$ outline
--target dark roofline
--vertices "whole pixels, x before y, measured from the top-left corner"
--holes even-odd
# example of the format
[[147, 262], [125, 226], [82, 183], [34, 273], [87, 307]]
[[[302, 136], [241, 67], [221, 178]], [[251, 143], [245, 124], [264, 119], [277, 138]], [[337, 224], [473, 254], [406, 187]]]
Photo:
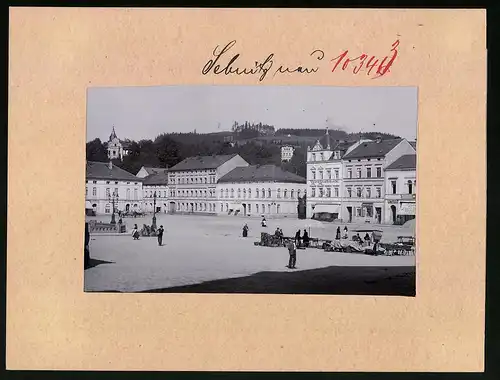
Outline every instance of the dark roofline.
[[[90, 176], [86, 171], [86, 178], [88, 179], [105, 180], [115, 181], [117, 180], [133, 182], [143, 182], [143, 179], [137, 177], [133, 174], [120, 167], [117, 165], [113, 164], [113, 167], [117, 167], [116, 168], [130, 176], [130, 178], [124, 176], [122, 177], [116, 177], [114, 178], [106, 176], [94, 175], [90, 174]], [[86, 161], [86, 165], [90, 163], [91, 164], [98, 164], [108, 166], [109, 162], [90, 161]]]
[[[390, 152], [405, 139], [401, 138], [394, 138], [396, 139], [391, 139], [383, 140], [382, 139], [380, 143], [378, 143], [374, 140], [369, 140], [371, 141], [362, 143], [355, 148], [350, 152], [344, 155], [343, 159], [349, 160], [350, 159], [372, 158], [384, 157]], [[399, 139], [399, 142], [390, 149], [384, 153], [378, 153], [374, 154], [356, 155], [352, 156], [358, 149], [363, 147], [363, 144], [367, 143], [374, 144], [384, 144], [384, 142], [393, 141], [398, 141]]]
[[[219, 166], [223, 164], [233, 158], [239, 155], [238, 153], [232, 153], [234, 154], [224, 155], [214, 155], [194, 156], [188, 157], [178, 163], [172, 167], [168, 169], [170, 173], [171, 172], [181, 171], [198, 170], [208, 170], [215, 169]], [[198, 167], [200, 168], [195, 167], [187, 169], [176, 169], [176, 165], [177, 166], [181, 164], [185, 161], [199, 157], [202, 158], [217, 157], [217, 156], [221, 157], [221, 156], [225, 157], [229, 157], [228, 158], [217, 166], [211, 167]]]

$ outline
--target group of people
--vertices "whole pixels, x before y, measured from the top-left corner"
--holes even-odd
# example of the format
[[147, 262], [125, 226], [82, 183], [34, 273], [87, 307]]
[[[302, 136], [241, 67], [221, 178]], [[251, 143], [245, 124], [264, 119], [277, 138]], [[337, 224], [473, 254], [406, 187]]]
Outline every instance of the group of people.
[[[163, 246], [162, 245], [164, 230], [163, 226], [161, 225], [159, 229], [156, 232], [156, 234], [159, 246]], [[137, 224], [134, 224], [134, 229], [133, 227], [132, 234], [133, 240], [139, 240], [140, 236], [139, 230]]]
[[338, 226], [336, 232], [336, 240], [340, 240], [341, 238], [346, 239], [348, 238], [348, 229], [346, 225], [343, 230], [343, 234], [341, 234], [341, 231], [340, 226]]

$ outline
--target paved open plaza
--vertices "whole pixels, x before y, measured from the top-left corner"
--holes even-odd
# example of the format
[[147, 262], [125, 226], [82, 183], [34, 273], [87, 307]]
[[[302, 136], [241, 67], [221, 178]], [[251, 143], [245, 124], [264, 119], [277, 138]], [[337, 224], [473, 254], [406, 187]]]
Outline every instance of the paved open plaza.
[[[259, 218], [224, 217], [158, 214], [156, 223], [165, 227], [164, 246], [159, 246], [155, 237], [142, 237], [138, 240], [133, 240], [130, 233], [118, 235], [92, 235], [90, 245], [92, 267], [85, 271], [85, 291], [110, 291], [127, 292], [158, 291], [173, 288], [184, 291], [182, 287], [218, 280], [241, 278], [264, 273], [279, 275], [288, 273], [300, 278], [300, 272], [313, 274], [312, 270], [336, 267], [338, 272], [341, 267], [347, 268], [343, 273], [356, 268], [382, 268], [386, 271], [391, 268], [410, 268], [414, 277], [415, 256], [376, 257], [362, 254], [327, 252], [317, 249], [298, 250], [297, 269], [291, 270], [286, 267], [288, 260], [288, 252], [286, 248], [275, 248], [254, 246], [254, 241], [260, 240], [261, 231], [274, 232], [277, 226], [281, 228], [286, 236], [293, 236], [299, 228], [310, 230], [310, 237], [333, 238], [338, 224], [309, 220], [287, 219], [269, 219], [267, 228], [261, 228]], [[401, 226], [382, 226], [377, 228], [384, 230], [383, 241], [393, 241], [401, 234], [413, 234], [413, 231]], [[125, 218], [124, 222], [129, 232], [136, 222], [140, 228], [144, 224], [151, 224], [151, 215], [139, 218]], [[241, 232], [244, 223], [248, 224], [250, 229], [248, 238], [243, 238]], [[230, 289], [231, 284], [227, 282], [224, 292], [238, 292], [238, 289]], [[283, 291], [274, 291], [271, 283], [266, 289], [270, 293]], [[366, 226], [348, 225], [349, 230]], [[108, 222], [109, 217], [92, 218]], [[298, 287], [307, 293], [307, 283], [304, 288]], [[234, 287], [242, 286], [235, 281]], [[312, 281], [304, 276], [304, 281]], [[322, 276], [325, 282], [326, 271]]]

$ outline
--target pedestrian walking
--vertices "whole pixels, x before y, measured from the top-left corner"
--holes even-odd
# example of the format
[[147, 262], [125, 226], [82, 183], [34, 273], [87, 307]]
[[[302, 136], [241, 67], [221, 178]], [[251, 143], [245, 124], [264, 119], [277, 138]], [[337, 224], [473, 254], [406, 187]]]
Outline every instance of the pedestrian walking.
[[134, 229], [132, 230], [132, 234], [133, 240], [138, 240], [139, 238], [139, 233], [137, 224], [134, 224]]
[[164, 230], [163, 226], [161, 225], [157, 232], [158, 243], [160, 247], [161, 245], [162, 247], [162, 242]]
[[243, 228], [243, 237], [247, 237], [248, 236], [248, 232], [249, 228], [247, 224], [245, 224]]
[[267, 222], [264, 216], [261, 223], [262, 227], [267, 227]]
[[306, 230], [304, 229], [302, 240], [305, 247], [308, 247], [309, 245], [309, 243], [310, 239], [308, 234]]
[[296, 269], [296, 249], [297, 247], [294, 241], [290, 241], [288, 245], [289, 257], [289, 259], [288, 268], [292, 269]]
[[301, 237], [300, 230], [298, 230], [295, 235], [295, 240], [297, 247], [299, 247], [301, 242]]

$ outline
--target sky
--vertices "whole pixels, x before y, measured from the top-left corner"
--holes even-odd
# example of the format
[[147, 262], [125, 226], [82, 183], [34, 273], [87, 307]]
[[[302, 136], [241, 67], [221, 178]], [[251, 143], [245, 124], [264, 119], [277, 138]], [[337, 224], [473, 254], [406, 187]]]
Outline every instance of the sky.
[[199, 133], [229, 131], [234, 122], [242, 123], [246, 121], [273, 125], [276, 130], [282, 128], [304, 128], [321, 129], [327, 126], [331, 129], [339, 127], [347, 132], [365, 132], [376, 131], [394, 134], [412, 140], [416, 139], [417, 125], [417, 87], [340, 87], [318, 86], [197, 86], [180, 86], [89, 88], [87, 94], [87, 142], [99, 137], [103, 141], [108, 141], [113, 125], [119, 138], [132, 140], [153, 139], [161, 133], [178, 132], [191, 132], [195, 130]]

